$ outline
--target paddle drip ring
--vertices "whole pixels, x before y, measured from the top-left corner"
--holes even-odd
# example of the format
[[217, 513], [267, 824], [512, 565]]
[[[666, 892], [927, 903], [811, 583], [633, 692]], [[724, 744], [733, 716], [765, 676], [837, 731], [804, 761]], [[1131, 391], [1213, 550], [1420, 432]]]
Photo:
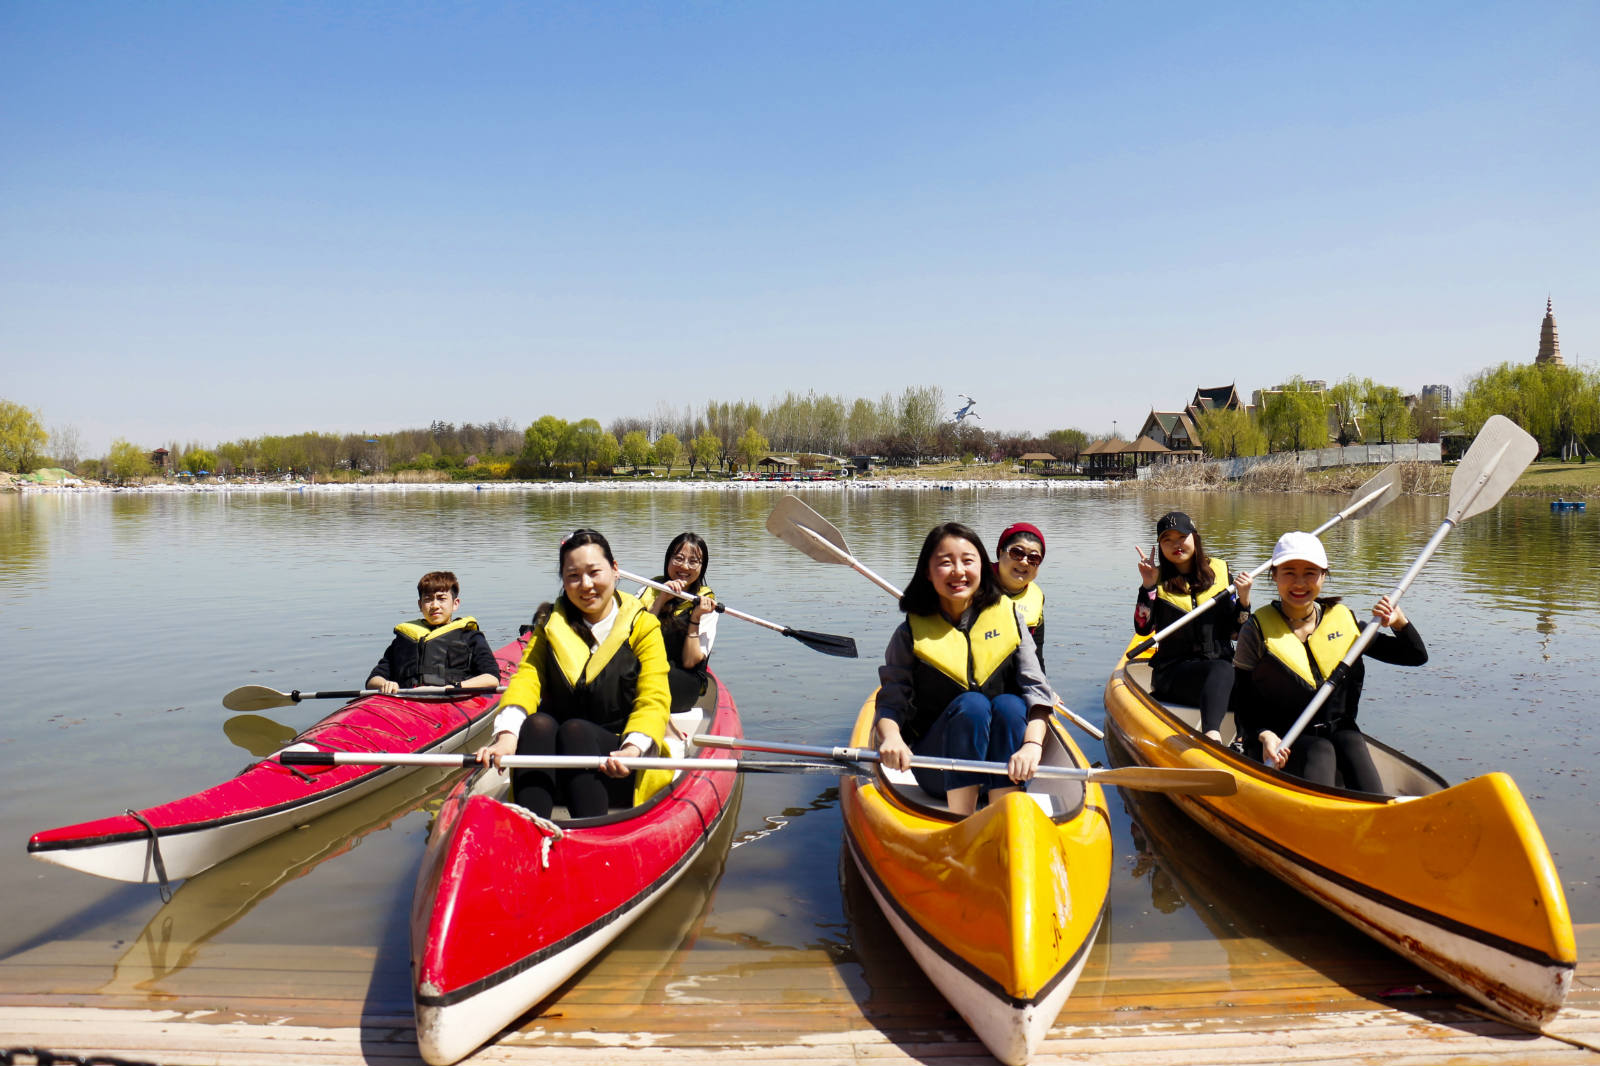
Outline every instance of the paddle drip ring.
[[548, 868], [550, 851], [555, 841], [561, 839], [565, 834], [561, 826], [529, 809], [508, 801], [505, 806], [534, 824], [541, 834], [541, 868]]

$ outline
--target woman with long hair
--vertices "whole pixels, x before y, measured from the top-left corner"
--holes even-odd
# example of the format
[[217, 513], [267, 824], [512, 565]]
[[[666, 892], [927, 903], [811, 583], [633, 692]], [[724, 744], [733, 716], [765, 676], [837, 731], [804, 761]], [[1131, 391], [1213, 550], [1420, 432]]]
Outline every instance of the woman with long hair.
[[[892, 769], [906, 769], [913, 754], [1007, 763], [1011, 784], [989, 790], [991, 801], [1030, 779], [1039, 764], [1053, 700], [1019, 607], [1003, 594], [980, 537], [965, 525], [952, 522], [935, 527], [925, 538], [913, 575], [899, 602], [906, 619], [892, 635], [879, 676], [877, 739], [882, 764]], [[976, 810], [981, 784], [991, 776], [915, 768], [918, 785], [931, 795], [944, 797], [951, 810], [964, 816]]]

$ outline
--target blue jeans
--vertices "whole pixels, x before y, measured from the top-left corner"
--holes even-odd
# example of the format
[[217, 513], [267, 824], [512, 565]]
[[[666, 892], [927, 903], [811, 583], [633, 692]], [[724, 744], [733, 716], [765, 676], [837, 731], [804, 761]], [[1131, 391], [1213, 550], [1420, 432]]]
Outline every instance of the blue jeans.
[[[913, 749], [916, 754], [936, 757], [1004, 762], [1022, 745], [1028, 708], [1018, 695], [1003, 694], [991, 700], [980, 692], [968, 691], [951, 702]], [[1004, 787], [1013, 784], [1007, 777], [987, 774], [912, 768], [919, 786], [931, 795], [942, 797], [951, 789], [987, 783], [994, 787]]]

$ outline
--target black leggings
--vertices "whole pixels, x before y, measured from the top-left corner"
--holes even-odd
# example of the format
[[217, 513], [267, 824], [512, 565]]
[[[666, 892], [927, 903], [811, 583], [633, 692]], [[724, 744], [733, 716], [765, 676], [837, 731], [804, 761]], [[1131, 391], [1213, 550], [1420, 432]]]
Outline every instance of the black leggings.
[[[593, 817], [605, 814], [611, 807], [631, 807], [635, 774], [613, 779], [597, 769], [569, 770], [516, 769], [511, 772], [512, 794], [516, 803], [546, 818], [550, 817], [558, 799], [562, 800], [573, 818]], [[517, 755], [608, 755], [621, 746], [621, 737], [586, 719], [569, 719], [560, 723], [548, 712], [527, 715], [519, 733]]]
[[690, 709], [703, 693], [707, 681], [699, 672], [673, 664], [669, 668], [668, 678], [670, 694], [670, 709], [672, 713], [677, 713]]
[[1294, 744], [1285, 770], [1314, 783], [1372, 793], [1383, 793], [1382, 780], [1373, 762], [1364, 736], [1358, 728], [1336, 728], [1328, 734], [1302, 734]]
[[1234, 669], [1231, 661], [1220, 659], [1188, 659], [1162, 666], [1153, 673], [1152, 694], [1161, 700], [1199, 707], [1201, 711], [1200, 732], [1219, 730], [1228, 708], [1233, 681]]

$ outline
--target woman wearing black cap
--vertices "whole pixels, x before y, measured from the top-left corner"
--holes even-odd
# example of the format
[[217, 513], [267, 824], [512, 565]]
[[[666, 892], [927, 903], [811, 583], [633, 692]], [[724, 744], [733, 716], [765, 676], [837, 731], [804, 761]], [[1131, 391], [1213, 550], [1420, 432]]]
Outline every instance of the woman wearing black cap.
[[1201, 708], [1201, 731], [1214, 740], [1221, 741], [1220, 728], [1227, 710], [1233, 678], [1233, 640], [1249, 614], [1251, 580], [1248, 574], [1231, 575], [1224, 560], [1208, 557], [1197, 529], [1187, 514], [1174, 511], [1163, 515], [1157, 522], [1157, 549], [1153, 558], [1138, 547], [1141, 587], [1136, 597], [1135, 631], [1143, 636], [1165, 628], [1198, 606], [1218, 596], [1228, 596], [1232, 602], [1218, 604], [1160, 643], [1152, 657], [1152, 694], [1159, 699]]

